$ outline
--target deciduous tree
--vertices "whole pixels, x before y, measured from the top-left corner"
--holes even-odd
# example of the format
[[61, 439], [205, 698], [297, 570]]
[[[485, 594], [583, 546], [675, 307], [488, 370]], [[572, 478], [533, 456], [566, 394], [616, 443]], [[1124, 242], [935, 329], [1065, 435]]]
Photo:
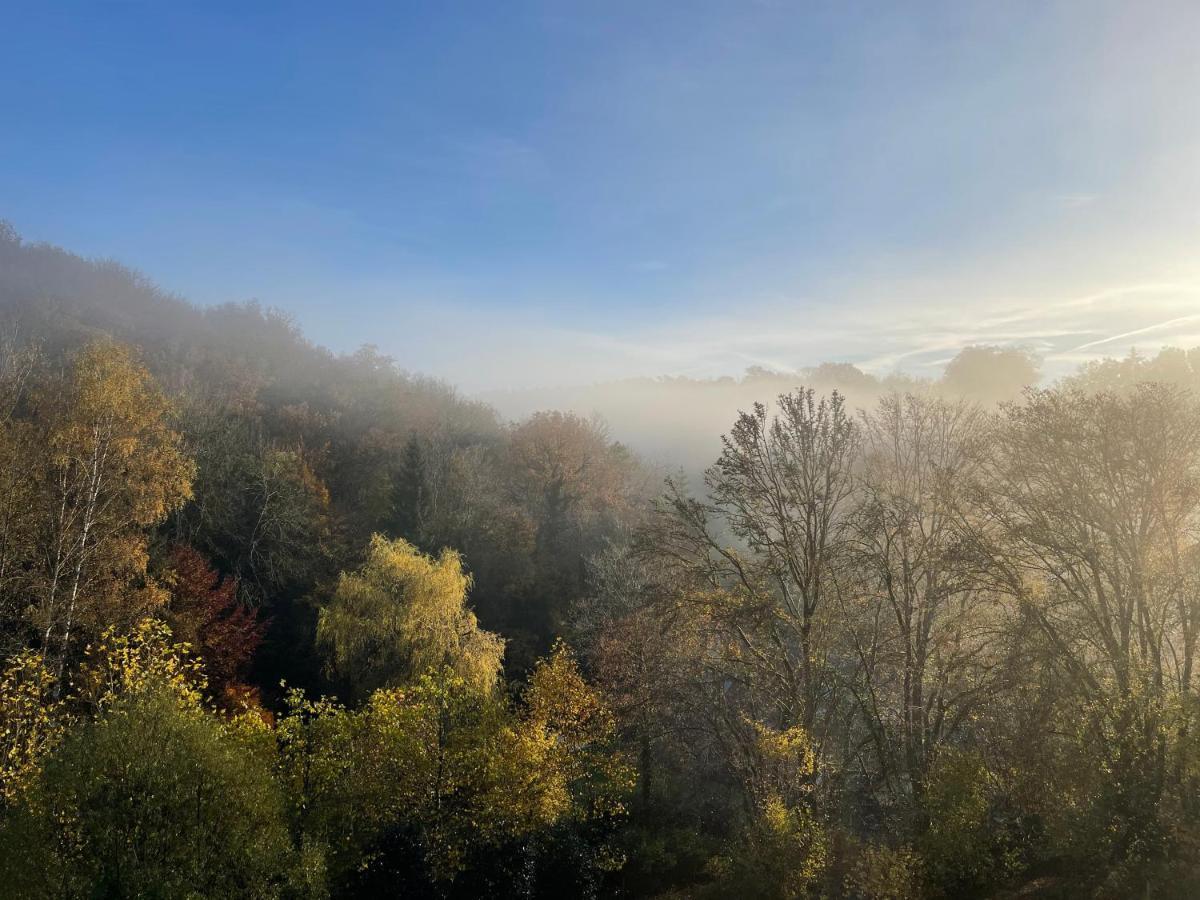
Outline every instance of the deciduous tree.
[[410, 684], [428, 671], [447, 666], [483, 694], [496, 688], [504, 647], [503, 639], [478, 627], [476, 617], [465, 604], [472, 579], [463, 572], [461, 558], [453, 550], [444, 550], [437, 559], [423, 554], [403, 539], [390, 540], [377, 534], [368, 546], [365, 563], [356, 571], [342, 574], [328, 604], [321, 611], [317, 634], [318, 642], [326, 650], [332, 670], [364, 696], [377, 687]]

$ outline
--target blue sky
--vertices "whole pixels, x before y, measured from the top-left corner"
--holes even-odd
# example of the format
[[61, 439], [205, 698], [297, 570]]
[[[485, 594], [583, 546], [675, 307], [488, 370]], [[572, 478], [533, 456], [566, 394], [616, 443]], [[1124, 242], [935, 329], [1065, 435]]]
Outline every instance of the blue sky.
[[1035, 3], [551, 2], [443, 3], [0, 3], [0, 213], [26, 237], [133, 264], [164, 286], [202, 303], [252, 298], [291, 311], [314, 339], [343, 351], [371, 341], [404, 364], [478, 389], [649, 374], [734, 374], [749, 365], [799, 366], [833, 358], [884, 370], [932, 371], [961, 344], [984, 340], [1037, 346], [1055, 371], [1096, 354], [1200, 339], [1200, 3]]

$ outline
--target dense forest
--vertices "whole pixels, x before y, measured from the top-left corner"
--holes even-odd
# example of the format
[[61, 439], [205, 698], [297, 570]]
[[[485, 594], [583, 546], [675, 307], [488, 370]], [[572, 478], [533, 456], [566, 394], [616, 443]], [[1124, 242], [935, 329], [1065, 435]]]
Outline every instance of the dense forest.
[[873, 377], [844, 364], [710, 382], [642, 382], [637, 418], [660, 401], [665, 423], [678, 421], [683, 393], [713, 421], [712, 456], [698, 464], [695, 434], [669, 424], [648, 436], [576, 411], [534, 410], [514, 421], [367, 348], [343, 357], [310, 342], [285, 315], [250, 304], [197, 308], [116, 263], [84, 259], [1, 229], [0, 254], [0, 883], [11, 897], [666, 897], [827, 898], [1196, 896], [1200, 889], [1200, 418], [1200, 349], [1105, 361], [1040, 388], [1036, 357], [1022, 350], [965, 347], [938, 381]]

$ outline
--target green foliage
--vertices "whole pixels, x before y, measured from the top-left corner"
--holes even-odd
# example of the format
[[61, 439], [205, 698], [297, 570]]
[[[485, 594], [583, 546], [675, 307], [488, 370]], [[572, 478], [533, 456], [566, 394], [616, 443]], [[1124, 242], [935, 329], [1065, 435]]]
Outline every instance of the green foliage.
[[[1054, 844], [1077, 871], [1099, 879], [1105, 872], [1111, 882], [1131, 891], [1174, 854], [1173, 825], [1186, 827], [1187, 815], [1172, 822], [1169, 812], [1176, 808], [1161, 768], [1165, 751], [1173, 732], [1178, 735], [1175, 711], [1139, 691], [1136, 695], [1082, 704], [1075, 708], [1076, 716], [1065, 731], [1058, 750], [1066, 765], [1046, 787], [1057, 801], [1047, 814]], [[1181, 779], [1176, 789], [1186, 790]], [[1176, 749], [1186, 755], [1185, 745]]]
[[735, 896], [776, 900], [793, 900], [813, 895], [824, 874], [828, 859], [828, 839], [825, 827], [810, 810], [802, 806], [789, 806], [776, 796], [770, 796], [761, 801], [752, 819], [744, 829], [739, 841], [732, 846], [728, 854], [716, 858], [710, 868], [715, 880], [714, 893], [719, 896]]
[[12, 897], [152, 896], [165, 897], [224, 896], [275, 897], [314, 880], [314, 862], [293, 852], [282, 794], [272, 773], [274, 745], [264, 724], [257, 717], [220, 718], [202, 703], [203, 675], [163, 624], [148, 619], [128, 635], [108, 631], [90, 651], [79, 681], [78, 699], [96, 715], [68, 731], [12, 805], [0, 828], [0, 866]]
[[281, 894], [295, 865], [282, 802], [265, 749], [255, 740], [167, 689], [151, 688], [116, 702], [101, 718], [70, 734], [48, 763], [20, 810], [6, 821], [0, 837], [0, 860], [13, 896], [94, 896], [97, 889], [108, 895], [176, 897], [209, 896], [273, 897]]
[[334, 883], [359, 866], [370, 865], [372, 849], [388, 813], [386, 794], [379, 793], [380, 785], [372, 770], [356, 770], [358, 738], [363, 729], [360, 717], [331, 700], [307, 701], [297, 689], [287, 694], [287, 713], [276, 720], [277, 771], [300, 844], [323, 858]]
[[[1025, 895], [1190, 897], [1200, 893], [1200, 736], [1196, 675], [1200, 645], [1200, 414], [1196, 350], [1101, 364], [999, 410], [940, 401], [939, 394], [1009, 401], [1038, 374], [1031, 354], [1009, 348], [966, 348], [937, 383], [877, 379], [844, 364], [804, 372], [817, 386], [850, 385], [859, 400], [902, 385], [861, 417], [842, 398], [803, 388], [737, 417], [700, 497], [675, 488], [648, 524], [638, 463], [594, 421], [547, 411], [510, 426], [442, 384], [406, 375], [372, 348], [339, 358], [307, 342], [287, 317], [249, 305], [200, 311], [164, 296], [128, 272], [25, 246], [0, 227], [0, 293], [20, 284], [19, 323], [44, 343], [44, 355], [0, 332], [0, 890], [7, 896], [663, 896], [896, 898]], [[708, 391], [793, 389], [794, 377], [758, 371]], [[316, 647], [347, 701], [303, 699], [326, 689]], [[258, 682], [214, 707], [209, 694], [246, 680]], [[641, 385], [678, 401], [697, 384]], [[555, 641], [563, 633], [581, 641], [582, 662]], [[272, 694], [281, 676], [312, 691]], [[105, 301], [79, 295], [99, 277]], [[112, 329], [140, 350], [94, 336]]]
[[993, 853], [993, 835], [988, 818], [992, 789], [990, 775], [981, 758], [973, 753], [946, 748], [933, 761], [925, 780], [922, 811], [928, 823], [919, 845], [930, 887], [942, 895], [952, 897], [971, 892], [986, 884], [997, 875], [997, 862]]
[[844, 888], [846, 895], [854, 900], [918, 900], [922, 895], [922, 861], [918, 854], [908, 847], [895, 848], [880, 844], [868, 844], [860, 849], [846, 874]]
[[413, 434], [404, 446], [399, 465], [392, 481], [391, 503], [392, 507], [390, 526], [393, 533], [415, 545], [420, 545], [432, 515], [425, 457], [419, 437]]
[[568, 823], [587, 824], [621, 815], [621, 800], [631, 787], [629, 771], [602, 744], [611, 737], [611, 718], [569, 671], [560, 679], [569, 688], [565, 697], [549, 697], [551, 673], [565, 665], [551, 660], [531, 691], [536, 697], [525, 716], [517, 716], [498, 695], [481, 692], [448, 669], [425, 675], [407, 688], [375, 691], [360, 710], [349, 710], [329, 701], [308, 702], [292, 692], [289, 712], [277, 726], [282, 776], [303, 840], [328, 848], [331, 877], [340, 885], [362, 884], [402, 875], [443, 885], [453, 883], [469, 866], [482, 864], [481, 854], [519, 846], [551, 828]]
[[753, 738], [748, 784], [754, 806], [752, 815], [730, 853], [713, 861], [713, 871], [720, 894], [786, 900], [813, 895], [825, 873], [830, 853], [829, 833], [813, 804], [812, 787], [817, 762], [808, 733], [799, 725], [779, 731], [754, 721], [748, 722]]
[[179, 536], [220, 564], [223, 571], [236, 576], [242, 595], [259, 605], [308, 588], [318, 576], [325, 574], [333, 548], [330, 492], [303, 450], [270, 439], [259, 423], [247, 416], [238, 403], [193, 399], [184, 408], [183, 418], [197, 463], [193, 502], [182, 510], [173, 523]]

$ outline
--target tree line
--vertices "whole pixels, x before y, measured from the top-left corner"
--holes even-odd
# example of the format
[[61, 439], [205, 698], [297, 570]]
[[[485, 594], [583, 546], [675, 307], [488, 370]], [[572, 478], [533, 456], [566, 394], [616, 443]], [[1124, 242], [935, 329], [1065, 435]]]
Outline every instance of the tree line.
[[[546, 411], [510, 424], [439, 383], [406, 374], [373, 350], [337, 357], [308, 342], [287, 319], [249, 304], [197, 310], [115, 264], [91, 262], [5, 234], [0, 248], [0, 871], [11, 896], [529, 896], [851, 897], [1192, 896], [1200, 885], [1200, 766], [1194, 674], [1200, 619], [1200, 351], [1107, 361], [997, 407], [912, 380], [854, 407], [835, 388], [790, 386], [735, 416], [703, 477], [661, 477], [592, 419]], [[1013, 355], [980, 349], [962, 357], [955, 378], [992, 359], [1011, 367]]]
[[[573, 888], [593, 892], [620, 857], [612, 843], [634, 773], [620, 752], [613, 715], [565, 643], [553, 643], [512, 682], [504, 680], [505, 639], [481, 626], [467, 602], [474, 580], [456, 549], [429, 555], [399, 533], [377, 532], [355, 553], [338, 546], [328, 490], [299, 449], [266, 448], [248, 471], [205, 482], [206, 455], [188, 453], [196, 434], [178, 431], [179, 412], [127, 346], [98, 338], [53, 364], [27, 348], [6, 351], [0, 427], [0, 600], [6, 661], [0, 691], [0, 781], [5, 802], [0, 847], [5, 883], [21, 896], [355, 896], [398, 889], [433, 896]], [[510, 451], [535, 466], [544, 456], [542, 444], [524, 445], [527, 430], [548, 429], [558, 461], [578, 462], [573, 437], [595, 437], [606, 457], [612, 452], [588, 423], [544, 415], [512, 431]], [[577, 497], [565, 476], [551, 475], [553, 540], [566, 541]], [[314, 579], [289, 606], [287, 590], [319, 556], [354, 558], [330, 582]], [[316, 660], [307, 685], [289, 684], [272, 661], [289, 652]], [[420, 504], [407, 508], [414, 537], [428, 527]], [[536, 565], [536, 534], [529, 534], [528, 565]], [[221, 531], [235, 523], [248, 548]], [[311, 620], [311, 634], [287, 644]], [[295, 616], [305, 603], [315, 615]]]
[[[737, 825], [715, 830], [704, 866], [731, 895], [988, 896], [1027, 882], [1049, 896], [1188, 896], [1197, 889], [1197, 757], [1195, 684], [1200, 510], [1200, 405], [1180, 386], [1131, 379], [1119, 389], [1095, 389], [1107, 366], [994, 411], [934, 397], [887, 395], [869, 412], [853, 415], [836, 393], [824, 398], [802, 388], [739, 416], [699, 491], [673, 482], [633, 542], [602, 555], [584, 644], [632, 739], [641, 743], [640, 801], [662, 819], [698, 823], [720, 807]], [[676, 792], [678, 778], [704, 783], [704, 793]]]

